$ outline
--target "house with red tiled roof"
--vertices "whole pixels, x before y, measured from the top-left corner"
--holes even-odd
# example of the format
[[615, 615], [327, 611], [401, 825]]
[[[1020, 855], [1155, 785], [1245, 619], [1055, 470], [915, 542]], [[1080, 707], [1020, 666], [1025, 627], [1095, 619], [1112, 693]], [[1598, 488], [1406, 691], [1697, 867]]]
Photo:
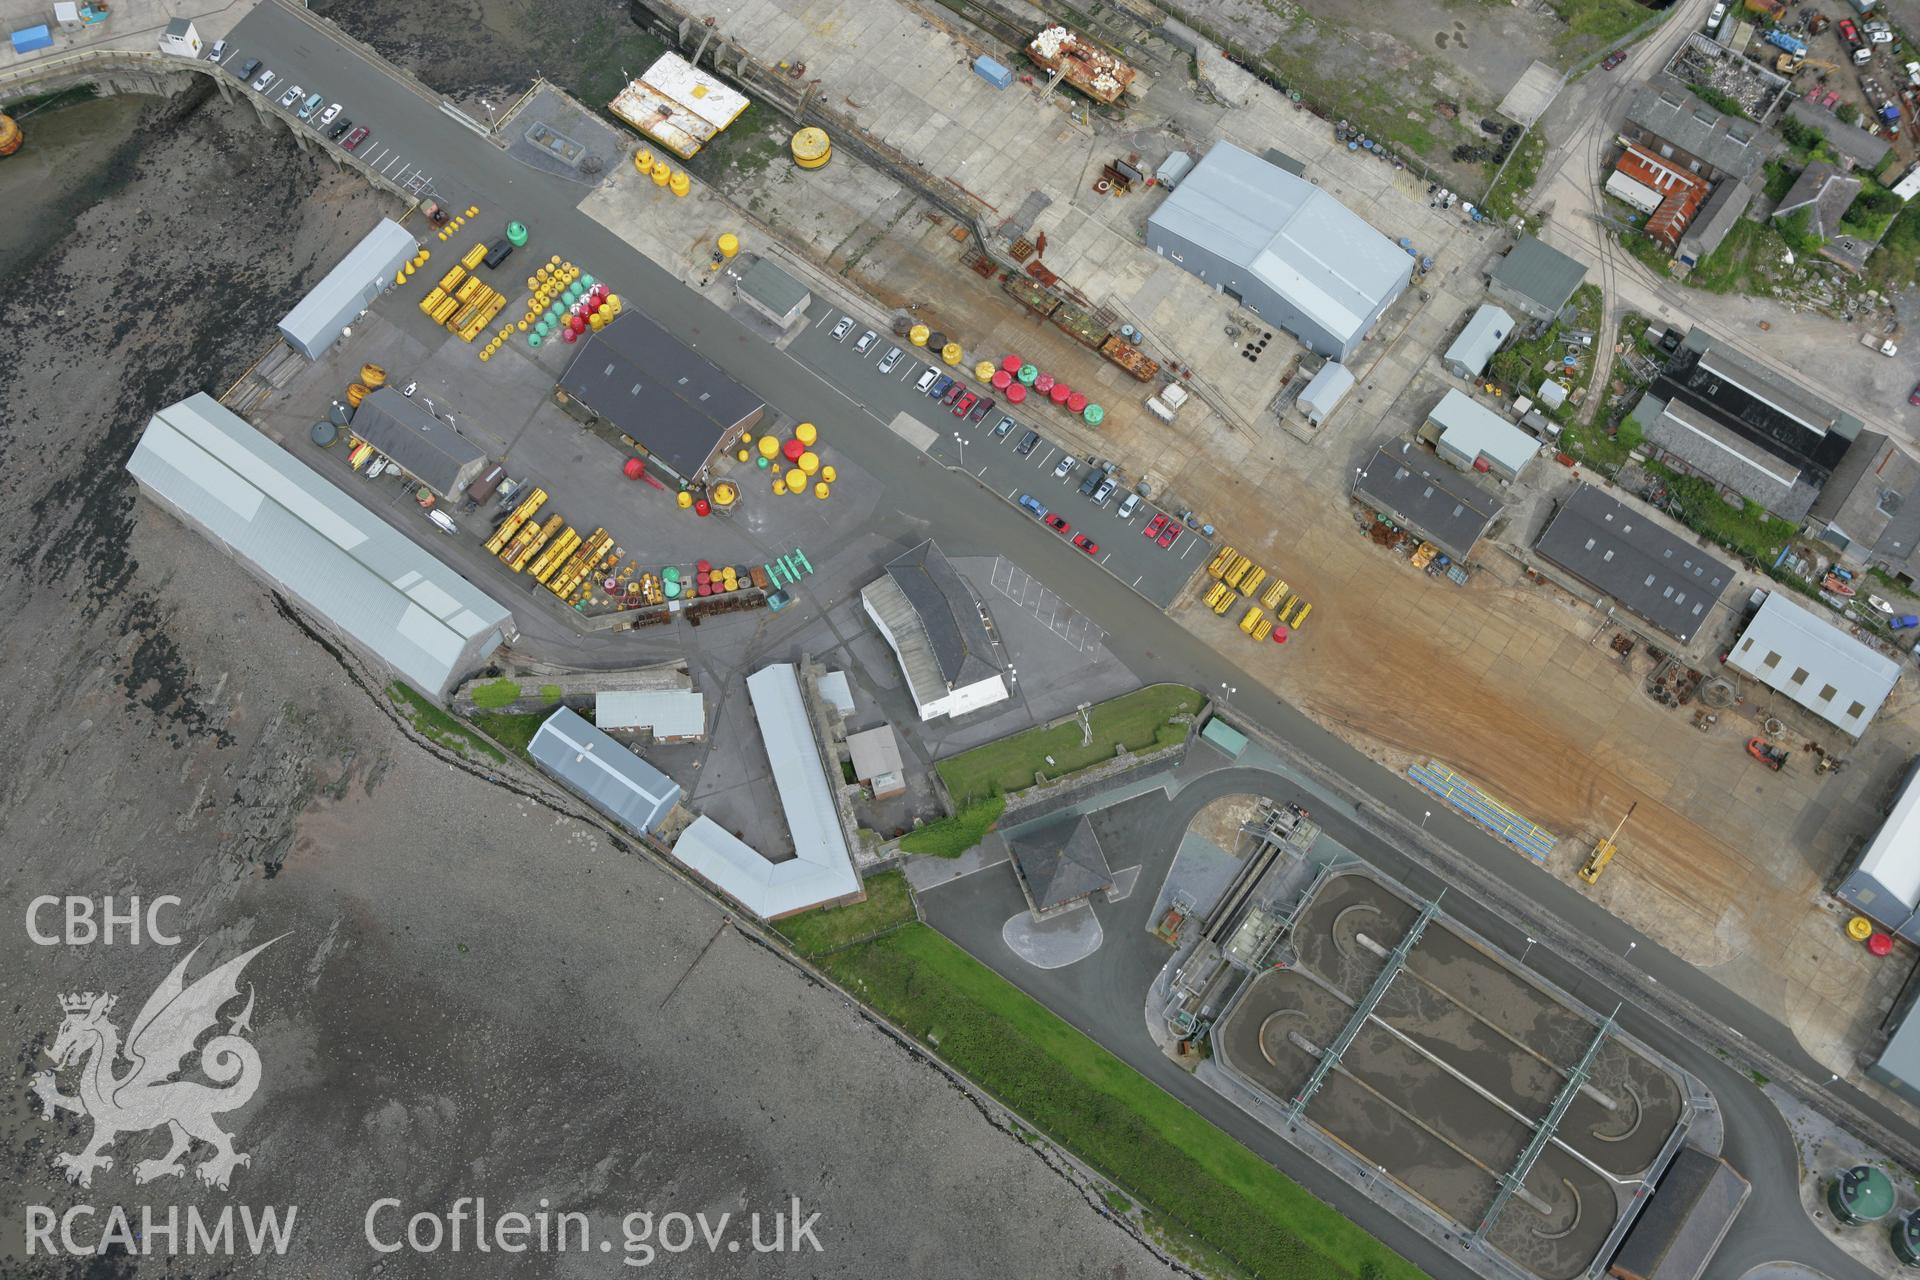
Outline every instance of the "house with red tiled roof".
[[1676, 248], [1681, 237], [1707, 197], [1709, 185], [1705, 179], [1661, 160], [1637, 145], [1628, 144], [1614, 167], [1616, 175], [1645, 195], [1646, 200], [1657, 198], [1659, 202], [1650, 212], [1643, 230], [1670, 250]]

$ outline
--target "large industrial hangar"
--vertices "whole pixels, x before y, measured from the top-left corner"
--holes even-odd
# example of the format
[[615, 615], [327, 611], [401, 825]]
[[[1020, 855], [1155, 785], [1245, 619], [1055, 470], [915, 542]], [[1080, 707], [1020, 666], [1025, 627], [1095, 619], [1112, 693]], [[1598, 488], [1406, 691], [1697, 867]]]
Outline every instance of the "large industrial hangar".
[[1521, 1274], [1554, 1280], [1597, 1274], [1626, 1234], [1645, 1194], [1678, 1150], [1695, 1116], [1688, 1099], [1698, 1086], [1607, 1020], [1583, 1011], [1472, 939], [1440, 913], [1437, 903], [1421, 904], [1367, 869], [1351, 865], [1324, 874], [1296, 909], [1276, 963], [1239, 987], [1212, 1032], [1216, 1060], [1295, 1123], [1310, 1126], [1431, 1211], [1462, 1243], [1483, 1247]]
[[145, 494], [230, 551], [239, 561], [429, 695], [439, 696], [516, 632], [510, 611], [204, 392], [161, 410], [151, 419], [127, 465]]
[[1227, 142], [1219, 142], [1180, 180], [1176, 189], [1148, 218], [1147, 245], [1290, 334], [1317, 353], [1344, 362], [1411, 280], [1412, 260], [1397, 245], [1317, 185]]

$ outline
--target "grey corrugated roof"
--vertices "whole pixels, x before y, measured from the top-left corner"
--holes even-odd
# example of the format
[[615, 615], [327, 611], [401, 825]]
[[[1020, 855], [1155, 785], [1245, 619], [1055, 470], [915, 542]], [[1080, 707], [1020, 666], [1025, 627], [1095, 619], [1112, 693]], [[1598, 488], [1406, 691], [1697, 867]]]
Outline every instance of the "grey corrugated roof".
[[1698, 1280], [1735, 1220], [1750, 1191], [1750, 1185], [1723, 1160], [1685, 1146], [1677, 1154], [1611, 1263], [1611, 1274], [1642, 1280]]
[[1890, 143], [1857, 127], [1840, 122], [1833, 113], [1817, 110], [1796, 97], [1788, 104], [1787, 113], [1800, 123], [1821, 131], [1840, 154], [1854, 161], [1856, 165], [1870, 170], [1877, 169], [1890, 149]]
[[739, 424], [763, 407], [760, 399], [640, 312], [630, 308], [597, 334], [590, 334], [560, 379], [561, 389], [632, 437], [681, 477], [692, 476]]
[[688, 690], [654, 689], [650, 690], [602, 690], [595, 694], [595, 724], [608, 729], [649, 728], [656, 738], [688, 738], [704, 736], [705, 730], [704, 700], [700, 692]]
[[279, 321], [278, 329], [300, 348], [315, 355], [339, 339], [340, 326], [364, 309], [370, 288], [377, 297], [376, 283], [383, 286], [390, 281], [397, 264], [414, 255], [419, 243], [403, 226], [385, 217]]
[[436, 694], [513, 630], [510, 611], [205, 393], [160, 410], [151, 420], [126, 466], [142, 485], [212, 533], [227, 549], [426, 692]]
[[1149, 218], [1150, 223], [1206, 248], [1258, 277], [1329, 333], [1348, 340], [1357, 335], [1378, 306], [1406, 284], [1412, 266], [1406, 253], [1362, 218], [1319, 187], [1227, 142], [1216, 143]]
[[1492, 304], [1482, 304], [1444, 354], [1443, 359], [1446, 364], [1459, 364], [1477, 373], [1484, 370], [1488, 362], [1514, 330], [1515, 321], [1506, 311]]
[[1441, 440], [1448, 447], [1470, 458], [1485, 455], [1495, 459], [1517, 474], [1538, 452], [1541, 444], [1535, 438], [1454, 387], [1448, 390], [1427, 417], [1442, 428]]
[[1729, 653], [1727, 663], [1856, 737], [1862, 735], [1899, 678], [1900, 665], [1839, 630], [1836, 626], [1791, 602], [1778, 590], [1771, 592]]
[[1632, 510], [1594, 486], [1583, 484], [1557, 509], [1535, 544], [1542, 558], [1619, 602], [1623, 608], [1684, 643], [1691, 640], [1731, 581], [1733, 568], [1662, 526], [1648, 514]]
[[1746, 211], [1752, 199], [1752, 188], [1743, 180], [1724, 180], [1715, 186], [1699, 213], [1680, 240], [1679, 249], [1698, 260], [1713, 252], [1723, 241]]
[[774, 312], [783, 314], [808, 300], [810, 293], [807, 287], [776, 264], [763, 256], [754, 258], [738, 276], [738, 288], [753, 297]]
[[901, 772], [904, 766], [897, 738], [889, 724], [880, 726], [850, 735], [846, 739], [856, 778], [871, 779], [885, 774]]
[[1750, 498], [1781, 518], [1797, 521], [1805, 515], [1818, 495], [1818, 489], [1806, 481], [1799, 469], [1732, 432], [1695, 407], [1672, 399], [1658, 412], [1643, 418], [1645, 441], [1679, 458], [1690, 468]]
[[1808, 515], [1844, 536], [1848, 543], [1872, 548], [1904, 504], [1906, 495], [1920, 476], [1920, 463], [1880, 432], [1865, 430], [1854, 438]]
[[400, 465], [402, 469], [443, 496], [450, 494], [463, 468], [485, 457], [484, 451], [424, 408], [388, 385], [368, 394], [353, 415], [351, 431]]
[[1354, 375], [1339, 361], [1326, 361], [1300, 393], [1298, 403], [1324, 414], [1329, 413], [1355, 385]]
[[1756, 124], [1722, 115], [1683, 90], [1646, 87], [1636, 92], [1627, 112], [1628, 122], [1726, 172], [1743, 177], [1751, 174], [1760, 161], [1765, 136]]
[[1838, 234], [1840, 220], [1862, 188], [1862, 181], [1841, 173], [1837, 167], [1826, 161], [1813, 161], [1806, 166], [1770, 216], [1775, 222], [1806, 209], [1810, 214], [1808, 229], [1824, 239]]
[[898, 586], [920, 619], [941, 674], [949, 689], [962, 688], [1000, 673], [976, 597], [931, 538], [886, 564], [886, 573]]
[[540, 725], [527, 750], [536, 762], [605, 813], [636, 832], [652, 832], [681, 797], [679, 785], [572, 710], [562, 707]]
[[1067, 823], [1062, 823], [1008, 841], [1009, 848], [1030, 891], [1035, 907], [1044, 911], [1110, 887], [1114, 881], [1102, 847], [1089, 819], [1084, 815]]
[[1428, 539], [1457, 561], [1468, 559], [1475, 544], [1504, 506], [1495, 495], [1481, 492], [1456, 473], [1441, 474], [1410, 442], [1403, 442], [1379, 449], [1362, 473], [1355, 492], [1401, 524]]
[[1587, 268], [1583, 263], [1549, 246], [1532, 236], [1521, 238], [1491, 269], [1490, 278], [1503, 286], [1556, 312], [1565, 306], [1584, 280]]

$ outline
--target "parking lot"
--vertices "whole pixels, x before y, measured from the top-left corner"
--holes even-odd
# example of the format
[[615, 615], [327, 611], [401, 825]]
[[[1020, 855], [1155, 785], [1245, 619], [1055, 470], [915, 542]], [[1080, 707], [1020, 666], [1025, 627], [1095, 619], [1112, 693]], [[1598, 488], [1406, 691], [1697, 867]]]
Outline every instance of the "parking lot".
[[[1143, 497], [1122, 516], [1132, 490], [1119, 474], [1104, 501], [1096, 504], [1084, 489], [1092, 460], [1068, 452], [1046, 436], [1049, 419], [1067, 412], [1052, 405], [1006, 406], [1001, 395], [974, 382], [967, 368], [943, 366], [927, 352], [857, 319], [838, 340], [834, 335], [846, 313], [818, 300], [807, 314], [807, 328], [787, 349], [839, 385], [867, 409], [886, 419], [904, 412], [936, 435], [929, 451], [939, 460], [966, 471], [1029, 519], [1059, 518], [1049, 526], [1084, 552], [1087, 558], [1160, 608], [1167, 608], [1212, 551], [1207, 539]], [[955, 379], [976, 401], [973, 411], [962, 417], [916, 388], [928, 371]], [[894, 347], [902, 352], [895, 366], [883, 375], [879, 367]], [[857, 348], [868, 331], [876, 334], [864, 353]], [[1153, 539], [1143, 535], [1161, 516]], [[986, 401], [995, 402], [990, 410], [979, 412]]]

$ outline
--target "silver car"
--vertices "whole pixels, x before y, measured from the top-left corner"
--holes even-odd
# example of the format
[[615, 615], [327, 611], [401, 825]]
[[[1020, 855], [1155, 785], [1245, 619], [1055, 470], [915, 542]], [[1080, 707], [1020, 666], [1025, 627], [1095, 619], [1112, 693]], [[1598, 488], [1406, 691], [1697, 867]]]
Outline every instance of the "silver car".
[[1139, 493], [1129, 493], [1117, 509], [1116, 514], [1118, 518], [1124, 521], [1131, 517], [1141, 500]]
[[332, 123], [339, 116], [343, 105], [337, 102], [330, 105], [322, 112], [314, 123], [315, 128], [324, 128]]
[[878, 372], [882, 374], [888, 374], [897, 366], [902, 356], [901, 350], [897, 346], [890, 347], [877, 366]]
[[291, 108], [301, 99], [303, 92], [301, 86], [295, 84], [282, 94], [278, 101], [280, 106], [284, 108]]
[[875, 331], [868, 330], [857, 340], [854, 348], [858, 354], [865, 355], [876, 344], [878, 335]]
[[831, 332], [832, 339], [836, 342], [843, 340], [851, 330], [855, 321], [850, 317], [842, 317], [835, 325]]

